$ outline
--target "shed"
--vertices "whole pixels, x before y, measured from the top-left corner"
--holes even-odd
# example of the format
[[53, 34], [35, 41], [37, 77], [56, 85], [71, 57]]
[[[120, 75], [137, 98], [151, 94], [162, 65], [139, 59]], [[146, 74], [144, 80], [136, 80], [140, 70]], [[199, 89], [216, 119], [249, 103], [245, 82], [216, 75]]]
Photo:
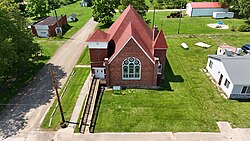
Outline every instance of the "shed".
[[227, 54], [223, 55], [210, 55], [208, 56], [208, 60], [206, 68], [220, 88], [224, 91], [227, 97], [231, 99], [250, 99], [250, 74], [249, 76], [250, 65], [249, 60], [250, 62], [250, 56], [248, 55], [238, 55], [232, 54], [230, 55]]
[[[57, 18], [55, 17], [50, 17], [50, 16], [37, 22], [32, 24], [31, 26], [32, 32], [33, 34], [39, 37], [47, 38], [48, 37], [55, 36], [59, 33], [57, 32], [62, 32], [62, 27], [67, 24], [67, 20], [66, 15], [63, 15]], [[57, 24], [57, 19], [58, 21], [58, 25]], [[59, 28], [57, 27], [59, 25]]]
[[186, 5], [186, 14], [192, 17], [203, 16], [212, 16], [213, 14], [213, 12], [228, 12], [228, 8], [222, 8], [222, 7], [219, 2], [191, 2]]
[[68, 22], [75, 22], [77, 20], [76, 16], [77, 15], [73, 13], [69, 15], [67, 19]]

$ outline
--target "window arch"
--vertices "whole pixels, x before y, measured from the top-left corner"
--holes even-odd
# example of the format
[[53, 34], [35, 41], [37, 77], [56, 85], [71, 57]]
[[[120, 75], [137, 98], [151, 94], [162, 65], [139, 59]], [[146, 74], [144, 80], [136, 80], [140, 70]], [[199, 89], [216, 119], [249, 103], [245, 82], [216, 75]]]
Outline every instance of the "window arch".
[[122, 64], [122, 79], [137, 80], [139, 80], [141, 77], [141, 65], [140, 60], [134, 57], [129, 57], [125, 59]]

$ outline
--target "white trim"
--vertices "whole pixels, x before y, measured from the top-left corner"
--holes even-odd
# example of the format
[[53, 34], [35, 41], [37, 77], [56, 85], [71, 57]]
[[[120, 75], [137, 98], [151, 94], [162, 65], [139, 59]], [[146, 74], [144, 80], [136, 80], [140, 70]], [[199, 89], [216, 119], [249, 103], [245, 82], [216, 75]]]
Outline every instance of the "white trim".
[[91, 69], [105, 69], [105, 67], [94, 67]]
[[132, 38], [135, 42], [140, 48], [143, 52], [149, 59], [154, 65], [155, 63], [149, 56], [145, 51], [140, 45], [134, 38], [135, 37], [131, 36], [122, 47], [123, 48], [119, 48], [121, 49], [115, 54], [116, 55], [112, 57], [108, 64], [109, 64], [115, 59], [113, 58], [117, 58], [116, 57], [126, 45], [130, 40]]

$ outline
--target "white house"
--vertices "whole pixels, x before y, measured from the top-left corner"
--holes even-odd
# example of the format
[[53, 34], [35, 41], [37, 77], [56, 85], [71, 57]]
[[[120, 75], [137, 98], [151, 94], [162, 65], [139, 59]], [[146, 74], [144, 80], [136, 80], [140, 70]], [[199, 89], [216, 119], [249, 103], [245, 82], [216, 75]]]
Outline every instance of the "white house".
[[186, 8], [186, 14], [192, 17], [199, 16], [212, 16], [213, 14], [213, 12], [228, 12], [228, 8], [222, 8], [219, 2], [189, 2], [191, 3], [187, 3]]
[[73, 13], [69, 15], [67, 19], [68, 22], [75, 22], [77, 20], [76, 16], [77, 15]]
[[208, 56], [208, 60], [206, 68], [211, 75], [225, 93], [228, 98], [233, 99], [250, 99], [250, 77], [249, 73], [250, 67], [250, 55], [236, 55], [234, 54], [230, 56], [228, 55], [210, 55]]

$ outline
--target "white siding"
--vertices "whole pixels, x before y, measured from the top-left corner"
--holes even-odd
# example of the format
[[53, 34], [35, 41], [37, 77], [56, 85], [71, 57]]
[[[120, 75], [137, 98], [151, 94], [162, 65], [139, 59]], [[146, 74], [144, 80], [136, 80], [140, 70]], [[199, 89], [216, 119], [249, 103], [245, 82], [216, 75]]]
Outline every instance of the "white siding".
[[46, 37], [44, 38], [48, 37], [48, 33], [49, 35], [48, 30], [49, 29], [48, 25], [35, 25], [35, 27], [37, 34], [38, 37]]
[[107, 49], [108, 43], [109, 42], [88, 42], [88, 45], [90, 49]]
[[212, 16], [213, 14], [213, 12], [228, 12], [228, 8], [225, 9], [221, 8], [214, 8], [200, 9], [196, 8], [198, 9], [192, 9], [192, 17], [195, 16]]
[[219, 18], [233, 18], [234, 17], [234, 13], [232, 12], [213, 12], [213, 18], [216, 18], [214, 19]]
[[190, 16], [191, 16], [192, 12], [192, 8], [190, 3], [189, 2], [186, 6], [186, 14]]
[[[208, 62], [206, 67], [208, 71], [218, 84], [221, 74], [223, 75], [223, 76], [220, 86], [222, 89], [226, 94], [229, 99], [230, 95], [231, 94], [234, 87], [234, 85], [228, 75], [226, 70], [225, 69], [225, 68], [221, 61], [211, 58], [208, 58]], [[230, 82], [230, 84], [228, 88], [226, 88], [225, 84], [224, 86], [226, 79]], [[209, 67], [209, 64], [211, 60], [213, 63], [212, 68]]]

